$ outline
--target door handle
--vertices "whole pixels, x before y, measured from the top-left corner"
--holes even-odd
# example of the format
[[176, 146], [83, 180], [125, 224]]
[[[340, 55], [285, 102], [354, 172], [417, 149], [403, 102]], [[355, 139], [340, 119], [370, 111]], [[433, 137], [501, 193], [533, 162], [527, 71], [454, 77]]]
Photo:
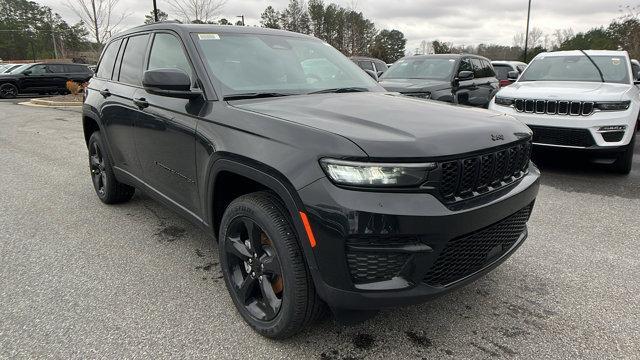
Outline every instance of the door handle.
[[149, 106], [149, 104], [146, 100], [145, 98], [137, 98], [133, 99], [133, 101], [136, 106], [141, 109], [143, 109]]
[[110, 95], [111, 97], [111, 94], [109, 90], [108, 89], [104, 89], [99, 91], [101, 95], [105, 98], [109, 97]]

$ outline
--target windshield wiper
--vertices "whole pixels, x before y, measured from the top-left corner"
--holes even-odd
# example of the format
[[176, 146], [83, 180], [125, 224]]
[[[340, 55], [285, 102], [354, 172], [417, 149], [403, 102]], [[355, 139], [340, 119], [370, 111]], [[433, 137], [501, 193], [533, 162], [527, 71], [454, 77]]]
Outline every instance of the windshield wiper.
[[333, 88], [316, 91], [310, 92], [307, 94], [314, 94], [333, 93], [338, 93], [359, 92], [366, 92], [370, 91], [366, 88], [360, 87], [343, 87], [341, 88]]
[[584, 50], [580, 50], [589, 60], [596, 68], [600, 76], [602, 82], [605, 83], [604, 75], [599, 67], [595, 62]]
[[263, 98], [276, 97], [280, 97], [294, 95], [296, 94], [287, 93], [267, 92], [252, 92], [250, 93], [244, 93], [232, 94], [225, 96], [223, 100], [227, 101], [228, 100], [233, 100], [252, 99]]

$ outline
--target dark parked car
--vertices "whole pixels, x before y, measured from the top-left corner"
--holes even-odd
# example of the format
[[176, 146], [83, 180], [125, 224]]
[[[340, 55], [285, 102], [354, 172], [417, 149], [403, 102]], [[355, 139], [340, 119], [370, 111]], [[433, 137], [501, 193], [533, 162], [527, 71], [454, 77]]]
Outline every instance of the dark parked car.
[[9, 73], [0, 75], [0, 98], [13, 98], [22, 93], [41, 93], [39, 94], [66, 92], [66, 81], [71, 80], [81, 83], [88, 81], [94, 73], [84, 65], [77, 64], [57, 63], [35, 63], [33, 64], [25, 64], [13, 70]]
[[513, 61], [492, 61], [491, 63], [495, 71], [498, 80], [501, 87], [510, 85], [512, 83], [517, 80], [518, 76], [524, 71], [527, 66], [527, 64], [523, 62]]
[[374, 73], [378, 78], [388, 70], [388, 65], [383, 61], [379, 59], [367, 57], [356, 56], [350, 58], [351, 60], [364, 70], [368, 70]]
[[499, 83], [489, 60], [481, 56], [460, 54], [440, 54], [436, 55], [425, 55], [409, 56], [397, 61], [380, 79], [380, 84], [389, 91], [399, 92], [405, 95], [426, 99], [431, 99], [459, 104], [481, 107], [487, 107], [490, 101], [499, 89]]
[[[409, 98], [386, 91], [338, 51], [313, 37], [279, 30], [243, 27], [159, 23], [135, 28], [111, 39], [103, 52], [95, 77], [90, 80], [83, 109], [83, 123], [92, 180], [98, 197], [107, 204], [129, 201], [137, 188], [171, 208], [217, 238], [221, 271], [233, 302], [243, 319], [261, 335], [280, 339], [294, 334], [321, 315], [326, 304], [339, 315], [425, 301], [475, 280], [500, 264], [520, 246], [527, 236], [526, 224], [539, 188], [539, 171], [529, 160], [531, 130], [512, 118]], [[317, 65], [324, 74], [332, 67], [334, 76], [317, 77], [313, 70]]]

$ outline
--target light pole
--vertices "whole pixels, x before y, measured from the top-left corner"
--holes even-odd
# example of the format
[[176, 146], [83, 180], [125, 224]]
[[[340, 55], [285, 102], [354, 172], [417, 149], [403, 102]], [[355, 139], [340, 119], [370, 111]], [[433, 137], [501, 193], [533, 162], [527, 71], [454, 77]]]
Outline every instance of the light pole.
[[243, 26], [245, 26], [245, 22], [244, 15], [240, 15], [238, 16], [237, 17], [237, 18], [241, 18], [242, 27]]
[[156, 0], [153, 0], [153, 6], [154, 18], [155, 22], [158, 22], [158, 11], [157, 7]]
[[531, 0], [529, 0], [528, 3], [527, 21], [526, 24], [525, 42], [524, 55], [524, 62], [526, 63], [528, 59], [527, 58], [528, 45], [529, 29], [530, 20], [531, 4]]

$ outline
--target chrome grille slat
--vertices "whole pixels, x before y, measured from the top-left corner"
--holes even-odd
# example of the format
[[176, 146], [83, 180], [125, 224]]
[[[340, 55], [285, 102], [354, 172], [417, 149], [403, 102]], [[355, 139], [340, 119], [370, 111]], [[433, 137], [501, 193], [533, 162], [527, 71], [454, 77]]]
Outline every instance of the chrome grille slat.
[[595, 109], [595, 102], [570, 101], [564, 100], [524, 99], [514, 99], [514, 107], [517, 112], [532, 113], [538, 114], [559, 115], [584, 116], [589, 116], [593, 114]]

